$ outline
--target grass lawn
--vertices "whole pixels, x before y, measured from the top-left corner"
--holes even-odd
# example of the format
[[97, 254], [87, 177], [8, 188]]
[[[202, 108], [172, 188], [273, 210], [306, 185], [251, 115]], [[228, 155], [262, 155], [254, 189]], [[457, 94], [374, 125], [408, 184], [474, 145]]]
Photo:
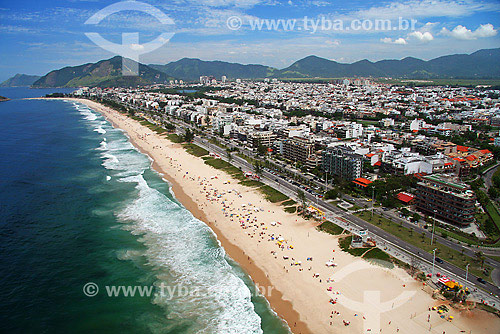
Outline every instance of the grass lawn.
[[140, 120], [140, 124], [149, 128], [159, 134], [162, 134], [167, 132], [167, 130], [146, 120]]
[[264, 194], [266, 199], [271, 202], [274, 203], [281, 202], [289, 199], [287, 196], [275, 189], [267, 185], [262, 186], [258, 189]]
[[167, 139], [168, 139], [173, 142], [176, 143], [182, 143], [183, 141], [183, 139], [178, 135], [174, 133], [171, 133], [166, 135]]
[[183, 145], [187, 152], [193, 155], [198, 157], [205, 156], [209, 154], [209, 152], [203, 148], [200, 147], [192, 143], [188, 143]]
[[485, 210], [488, 212], [496, 226], [499, 231], [500, 229], [500, 216], [497, 209], [496, 208], [492, 203], [490, 203], [486, 206]]
[[217, 159], [210, 157], [202, 157], [203, 160], [205, 160], [205, 164], [209, 165], [217, 169], [223, 170], [224, 171], [235, 178], [241, 181], [247, 180], [247, 179], [241, 171], [236, 167], [235, 167], [229, 163], [221, 159]]
[[375, 259], [384, 261], [391, 262], [391, 257], [386, 253], [380, 249], [375, 247], [374, 247], [366, 253], [365, 254], [363, 257], [365, 259]]
[[[469, 271], [474, 274], [491, 282], [490, 275], [486, 276], [481, 269], [477, 259], [463, 255], [459, 252], [441, 244], [435, 242], [433, 245], [430, 245], [430, 239], [417, 232], [411, 230], [401, 226], [398, 224], [376, 214], [371, 219], [371, 213], [366, 211], [355, 213], [355, 215], [397, 237], [406, 242], [418, 247], [431, 254], [433, 249], [437, 247], [436, 256], [457, 266], [464, 269], [467, 263], [470, 263]], [[488, 267], [489, 271], [491, 272], [492, 267]]]
[[322, 231], [326, 232], [333, 235], [340, 235], [345, 230], [332, 222], [328, 221], [326, 221], [317, 227], [317, 228]]
[[290, 199], [282, 203], [281, 204], [281, 205], [286, 206], [291, 206], [296, 204], [296, 202], [294, 200]]
[[490, 258], [498, 262], [500, 262], [500, 256], [487, 256]]
[[435, 228], [435, 232], [439, 235], [444, 237], [443, 233], [447, 235], [449, 237], [471, 245], [475, 245], [479, 244], [478, 240], [464, 236], [442, 228], [436, 226]]
[[348, 210], [352, 211], [356, 211], [362, 209], [363, 209], [363, 208], [355, 204], [353, 206], [348, 209]]
[[239, 182], [241, 184], [250, 187], [260, 187], [264, 185], [262, 182], [255, 180], [246, 178], [248, 179], [244, 180], [243, 180]]
[[233, 177], [233, 178], [238, 179], [240, 184], [251, 187], [256, 187], [265, 195], [266, 199], [274, 203], [284, 201], [289, 199], [287, 196], [276, 190], [268, 186], [263, 184], [262, 182], [246, 178], [242, 171], [236, 167], [225, 161], [221, 159], [216, 159], [211, 157], [203, 156], [202, 158], [206, 164], [218, 169], [222, 170]]
[[285, 207], [284, 210], [285, 212], [290, 213], [295, 213], [297, 209], [296, 206], [292, 206], [288, 207]]

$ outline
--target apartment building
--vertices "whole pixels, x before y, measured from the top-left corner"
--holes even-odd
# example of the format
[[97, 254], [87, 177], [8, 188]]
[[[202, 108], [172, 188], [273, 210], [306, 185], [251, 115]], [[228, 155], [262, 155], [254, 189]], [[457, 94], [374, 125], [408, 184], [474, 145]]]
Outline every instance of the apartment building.
[[313, 155], [315, 145], [313, 141], [308, 138], [300, 137], [291, 137], [293, 138], [283, 140], [283, 154], [286, 159], [304, 164], [306, 164], [307, 159]]
[[360, 177], [362, 173], [363, 159], [361, 155], [355, 153], [346, 147], [341, 146], [329, 147], [322, 152], [322, 164], [323, 170], [331, 175], [338, 176], [350, 181]]
[[277, 137], [278, 136], [271, 131], [253, 131], [248, 134], [247, 138], [248, 144], [255, 148], [256, 148], [260, 146], [263, 146], [268, 148], [272, 146]]
[[430, 175], [422, 177], [420, 182], [417, 183], [416, 200], [416, 205], [417, 209], [429, 215], [459, 226], [467, 226], [475, 221], [474, 217], [476, 198], [474, 193], [467, 184], [457, 182], [452, 179], [434, 175]]

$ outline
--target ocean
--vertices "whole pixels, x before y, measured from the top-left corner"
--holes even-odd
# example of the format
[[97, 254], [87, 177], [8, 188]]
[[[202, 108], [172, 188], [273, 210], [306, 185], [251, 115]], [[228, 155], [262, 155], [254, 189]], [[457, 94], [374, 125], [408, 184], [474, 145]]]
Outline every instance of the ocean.
[[196, 218], [175, 199], [167, 182], [151, 168], [151, 160], [134, 148], [122, 131], [114, 128], [98, 113], [81, 104], [61, 101], [25, 100], [20, 98], [41, 96], [51, 92], [65, 92], [60, 89], [46, 90], [19, 88], [0, 89], [0, 95], [10, 97], [12, 101], [0, 102], [0, 232], [0, 289], [2, 296], [0, 319], [3, 332], [18, 333], [243, 333], [289, 333], [289, 329], [270, 308], [265, 298], [256, 293], [250, 277], [226, 255], [212, 230]]

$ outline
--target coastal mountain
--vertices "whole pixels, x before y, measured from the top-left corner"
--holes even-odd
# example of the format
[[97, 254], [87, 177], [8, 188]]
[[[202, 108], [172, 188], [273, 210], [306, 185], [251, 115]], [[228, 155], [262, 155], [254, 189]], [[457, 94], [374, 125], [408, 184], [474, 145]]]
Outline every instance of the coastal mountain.
[[0, 82], [0, 87], [26, 87], [30, 86], [36, 81], [41, 78], [41, 76], [33, 75], [20, 74], [16, 74], [16, 75], [8, 79], [1, 83]]
[[149, 66], [179, 79], [190, 81], [198, 80], [201, 75], [212, 75], [219, 79], [223, 74], [231, 79], [238, 78], [246, 79], [265, 78], [330, 78], [353, 77], [359, 76], [364, 77], [386, 77], [420, 79], [437, 78], [500, 78], [500, 48], [477, 51], [469, 55], [465, 54], [458, 54], [445, 56], [426, 61], [417, 58], [409, 57], [399, 60], [384, 60], [373, 62], [365, 59], [352, 63], [341, 63], [312, 55], [304, 58], [281, 70], [267, 66], [257, 65], [246, 65], [216, 61], [205, 61], [198, 59], [185, 58], [165, 65], [149, 65]]
[[199, 80], [200, 76], [212, 76], [219, 78], [224, 75], [231, 79], [241, 78], [250, 79], [263, 78], [272, 76], [276, 70], [275, 68], [261, 65], [256, 65], [252, 64], [248, 65], [218, 61], [203, 61], [199, 59], [188, 58], [184, 58], [177, 61], [169, 63], [165, 65], [155, 65], [153, 64], [147, 65], [153, 68], [168, 74], [176, 78], [190, 81]]
[[416, 58], [409, 57], [399, 60], [384, 60], [373, 62], [365, 59], [351, 64], [344, 64], [314, 56], [310, 56], [302, 59], [294, 63], [290, 66], [278, 72], [277, 75], [282, 78], [315, 78], [313, 77], [332, 78], [360, 76], [406, 78], [418, 79], [435, 78], [500, 78], [500, 48], [495, 49], [479, 50], [469, 55], [463, 54], [458, 54], [439, 57], [428, 61], [421, 60]]
[[445, 78], [468, 79], [472, 78], [483, 79], [500, 78], [500, 48], [480, 50], [470, 54], [459, 54], [444, 56], [426, 61], [411, 57], [407, 57], [400, 60], [384, 60], [373, 62], [365, 59], [349, 64], [334, 61], [315, 56], [306, 57], [281, 70], [268, 66], [253, 64], [248, 65], [218, 61], [204, 61], [199, 59], [185, 58], [163, 65], [149, 65], [139, 64], [139, 76], [121, 76], [122, 58], [118, 56], [97, 62], [52, 71], [34, 82], [32, 87], [67, 87], [90, 86], [108, 87], [117, 86], [134, 86], [165, 82], [171, 79], [181, 79], [187, 81], [198, 81], [200, 76], [213, 76], [219, 79], [225, 75], [228, 79], [293, 78], [331, 78], [354, 77], [385, 77], [415, 79], [426, 79]]
[[129, 86], [146, 85], [156, 83], [163, 83], [169, 79], [169, 76], [146, 65], [139, 63], [139, 76], [122, 76], [122, 57], [116, 55], [115, 57], [95, 63], [89, 63], [78, 66], [66, 67], [56, 70], [50, 72], [33, 83], [33, 87], [72, 87], [87, 86], [96, 87]]

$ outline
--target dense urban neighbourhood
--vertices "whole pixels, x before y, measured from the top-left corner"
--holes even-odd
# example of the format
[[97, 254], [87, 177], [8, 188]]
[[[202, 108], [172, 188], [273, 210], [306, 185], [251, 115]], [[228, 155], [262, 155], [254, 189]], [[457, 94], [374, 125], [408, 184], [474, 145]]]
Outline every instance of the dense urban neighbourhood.
[[[203, 138], [208, 144], [220, 148], [226, 161], [238, 156], [250, 163], [257, 178], [264, 171], [284, 179], [297, 189], [297, 194], [307, 194], [305, 201], [314, 205], [314, 199], [323, 200], [381, 228], [399, 238], [405, 239], [405, 234], [422, 233], [422, 243], [429, 239], [446, 240], [477, 250], [469, 257], [465, 257], [459, 262], [451, 253], [444, 259], [462, 268], [473, 261], [472, 272], [489, 280], [496, 257], [485, 258], [500, 242], [500, 218], [497, 205], [500, 192], [500, 174], [496, 161], [500, 154], [500, 112], [499, 91], [488, 87], [408, 86], [384, 84], [367, 79], [341, 79], [323, 83], [285, 82], [274, 79], [255, 81], [217, 79], [203, 76], [196, 85], [173, 81], [169, 84], [135, 88], [80, 88], [73, 95], [95, 99], [135, 118], [144, 119], [161, 131], [177, 132], [190, 142], [195, 137]], [[396, 222], [397, 229], [384, 225], [383, 219]], [[414, 246], [422, 247], [415, 241]]]

